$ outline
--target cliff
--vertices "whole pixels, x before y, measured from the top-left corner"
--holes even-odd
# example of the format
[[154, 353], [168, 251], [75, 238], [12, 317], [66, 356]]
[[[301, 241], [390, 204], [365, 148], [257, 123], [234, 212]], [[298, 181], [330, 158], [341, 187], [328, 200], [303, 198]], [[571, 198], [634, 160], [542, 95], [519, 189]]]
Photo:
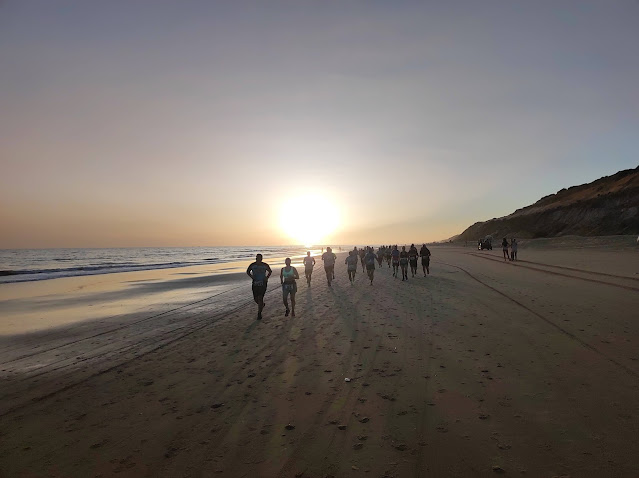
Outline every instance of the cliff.
[[517, 210], [508, 216], [475, 223], [454, 239], [458, 240], [476, 240], [491, 234], [494, 238], [509, 237], [526, 238], [555, 237], [564, 235], [595, 236], [634, 234], [639, 233], [639, 168], [621, 171], [613, 175], [601, 178], [591, 183], [563, 189], [554, 194], [542, 198], [534, 204]]

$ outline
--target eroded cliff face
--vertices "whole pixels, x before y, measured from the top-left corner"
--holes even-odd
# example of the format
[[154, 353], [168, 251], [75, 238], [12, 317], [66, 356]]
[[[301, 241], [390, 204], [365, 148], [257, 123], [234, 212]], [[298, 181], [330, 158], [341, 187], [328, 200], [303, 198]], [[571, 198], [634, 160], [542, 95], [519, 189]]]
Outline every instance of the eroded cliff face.
[[528, 238], [551, 237], [566, 235], [593, 236], [631, 234], [639, 233], [639, 168], [621, 171], [611, 176], [601, 178], [591, 183], [564, 189], [553, 195], [544, 197], [532, 205], [518, 210], [507, 216], [473, 224], [459, 236], [457, 240], [474, 240], [490, 235], [496, 238], [506, 237]]

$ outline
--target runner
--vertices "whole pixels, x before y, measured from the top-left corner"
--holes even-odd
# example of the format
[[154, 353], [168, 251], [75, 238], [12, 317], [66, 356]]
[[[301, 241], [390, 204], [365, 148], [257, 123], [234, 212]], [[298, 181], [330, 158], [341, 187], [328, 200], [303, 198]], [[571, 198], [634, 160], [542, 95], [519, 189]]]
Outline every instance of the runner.
[[406, 280], [407, 282], [408, 278], [407, 273], [409, 258], [408, 260], [409, 255], [407, 251], [406, 250], [406, 246], [402, 246], [402, 250], [399, 255], [400, 259], [400, 265], [402, 273], [402, 281]]
[[365, 256], [365, 260], [367, 272], [368, 276], [370, 280], [370, 284], [372, 285], [374, 277], [375, 267], [376, 256], [374, 252], [372, 247], [369, 247], [366, 255]]
[[252, 288], [254, 299], [258, 306], [258, 311], [257, 320], [262, 320], [262, 311], [265, 305], [263, 300], [267, 289], [267, 282], [272, 273], [270, 266], [262, 261], [262, 254], [256, 254], [256, 261], [249, 265], [246, 272], [252, 280]]
[[420, 251], [420, 255], [422, 259], [422, 266], [425, 278], [428, 273], [429, 275], [429, 271], [430, 255], [431, 255], [430, 251], [426, 246], [424, 243]]
[[393, 272], [393, 276], [397, 278], [398, 270], [400, 262], [400, 253], [398, 249], [397, 245], [395, 245], [391, 253], [392, 259]]
[[358, 264], [359, 258], [356, 247], [353, 251], [350, 251], [348, 256], [345, 261], [345, 264], [347, 264], [347, 269], [349, 280], [352, 286], [354, 282]]
[[364, 272], [365, 268], [365, 262], [364, 258], [366, 254], [366, 247], [361, 247], [363, 248], [360, 248], [359, 254], [362, 267], [362, 272]]
[[385, 247], [385, 258], [389, 269], [391, 266], [391, 259], [392, 255], [391, 253], [392, 249], [390, 245]]
[[378, 247], [377, 258], [378, 265], [381, 269], [383, 259], [384, 257], [383, 246]]
[[303, 263], [305, 267], [305, 275], [307, 282], [308, 286], [310, 286], [311, 282], [311, 278], [313, 270], [313, 268], [316, 262], [314, 257], [311, 256], [311, 252], [309, 250], [306, 257], [304, 258]]
[[514, 237], [511, 242], [511, 260], [515, 261], [517, 260], [518, 244], [516, 239]]
[[[296, 279], [299, 279], [299, 275], [297, 269], [291, 265], [291, 258], [285, 258], [285, 267], [281, 269], [280, 278], [283, 294], [283, 302], [286, 309], [285, 316], [288, 316], [290, 311], [292, 317], [295, 317], [295, 295], [297, 291]], [[288, 299], [289, 293], [291, 298], [291, 310], [289, 310]]]
[[508, 253], [509, 245], [507, 239], [504, 237], [502, 241], [502, 248], [504, 260], [507, 261], [509, 258], [509, 251]]
[[326, 274], [328, 285], [330, 287], [332, 287], [331, 283], [334, 278], [334, 267], [336, 259], [336, 255], [332, 251], [331, 247], [327, 247], [326, 252], [322, 255], [322, 259], [324, 263], [324, 267]]
[[414, 244], [412, 244], [409, 250], [409, 262], [411, 270], [412, 276], [414, 278], [417, 272], [418, 252]]

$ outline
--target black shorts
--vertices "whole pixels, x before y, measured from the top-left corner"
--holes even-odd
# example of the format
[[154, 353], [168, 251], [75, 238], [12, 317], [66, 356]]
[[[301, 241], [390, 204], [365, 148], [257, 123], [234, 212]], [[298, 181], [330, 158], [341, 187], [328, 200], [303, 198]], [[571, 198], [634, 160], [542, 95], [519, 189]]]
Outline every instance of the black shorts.
[[400, 259], [400, 266], [404, 267], [408, 265], [408, 260], [406, 259]]
[[260, 285], [253, 283], [252, 288], [253, 296], [255, 300], [259, 297], [263, 297], [265, 295], [267, 288], [267, 282], [263, 281]]
[[399, 260], [393, 260], [392, 262], [393, 266], [399, 266]]
[[428, 266], [430, 261], [430, 258], [428, 257], [422, 257], [422, 265], [424, 266]]
[[410, 259], [410, 263], [411, 267], [417, 267], [417, 258], [413, 259]]
[[367, 271], [374, 270], [375, 270], [375, 265], [374, 263], [372, 264], [366, 264], [366, 267]]
[[324, 268], [327, 273], [333, 273], [334, 269], [334, 265], [328, 265], [324, 267]]

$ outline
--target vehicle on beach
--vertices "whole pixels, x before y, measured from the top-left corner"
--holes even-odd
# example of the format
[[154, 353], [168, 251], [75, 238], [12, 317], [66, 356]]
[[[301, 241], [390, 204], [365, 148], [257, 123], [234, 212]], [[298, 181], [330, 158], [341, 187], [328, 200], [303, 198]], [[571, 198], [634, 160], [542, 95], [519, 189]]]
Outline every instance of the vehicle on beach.
[[484, 250], [484, 249], [488, 250], [492, 250], [492, 236], [489, 235], [484, 238], [478, 240], [478, 250]]

